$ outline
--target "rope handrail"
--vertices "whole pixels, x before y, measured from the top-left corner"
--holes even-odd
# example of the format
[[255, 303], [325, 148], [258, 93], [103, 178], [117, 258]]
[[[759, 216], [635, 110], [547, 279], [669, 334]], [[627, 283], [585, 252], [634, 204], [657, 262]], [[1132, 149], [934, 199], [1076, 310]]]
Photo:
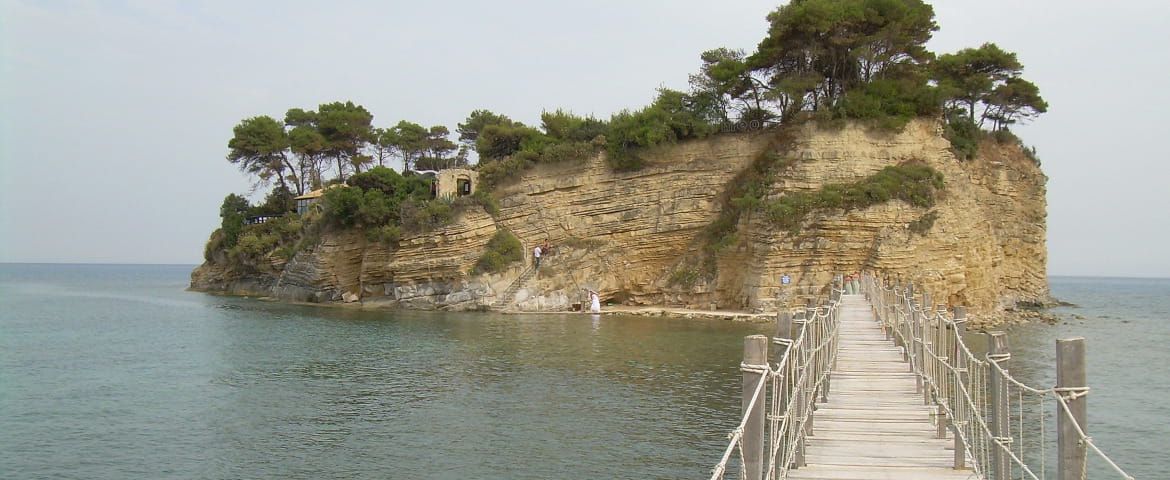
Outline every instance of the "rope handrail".
[[831, 365], [836, 356], [837, 330], [839, 323], [839, 295], [845, 291], [831, 287], [829, 304], [819, 307], [810, 307], [803, 310], [805, 317], [791, 320], [794, 330], [792, 338], [771, 337], [769, 343], [783, 348], [776, 362], [757, 365], [741, 364], [741, 371], [760, 375], [739, 423], [728, 435], [729, 442], [719, 461], [711, 471], [711, 480], [723, 479], [733, 455], [739, 452], [740, 466], [744, 465], [743, 439], [751, 414], [760, 402], [771, 402], [766, 417], [770, 442], [765, 448], [766, 462], [762, 469], [769, 478], [783, 478], [802, 444], [807, 423], [816, 400], [816, 394], [824, 388]]
[[[863, 275], [860, 284], [849, 286], [849, 294], [863, 293], [870, 300], [882, 329], [899, 347], [904, 360], [908, 362], [924, 402], [935, 407], [931, 417], [942, 439], [951, 434], [955, 440], [955, 468], [970, 468], [975, 477], [995, 480], [1018, 479], [1044, 480], [1048, 478], [1049, 439], [1047, 422], [1048, 406], [1054, 403], [1059, 433], [1055, 438], [1062, 452], [1070, 448], [1076, 463], [1068, 463], [1061, 452], [1061, 479], [1076, 474], [1083, 480], [1087, 474], [1089, 454], [1104, 461], [1121, 479], [1133, 479], [1093, 441], [1077, 418], [1084, 413], [1084, 398], [1091, 390], [1083, 385], [1083, 375], [1070, 386], [1034, 387], [1010, 374], [1011, 356], [1000, 332], [989, 335], [989, 352], [978, 356], [963, 337], [967, 319], [930, 306], [927, 294], [919, 305], [912, 289], [883, 284], [871, 275]], [[754, 390], [745, 388], [745, 414], [728, 435], [729, 443], [711, 473], [711, 480], [723, 479], [732, 457], [738, 453], [743, 476], [772, 480], [786, 478], [790, 470], [804, 465], [805, 437], [809, 435], [818, 394], [826, 396], [838, 351], [840, 296], [847, 291], [832, 285], [827, 305], [803, 309], [804, 318], [791, 319], [791, 338], [772, 337], [768, 343], [781, 348], [776, 363], [740, 364], [748, 387], [749, 375], [758, 375]], [[768, 441], [763, 450], [752, 450], [750, 471], [745, 456], [745, 435], [752, 414], [763, 401], [771, 405], [764, 416]], [[764, 438], [757, 426], [750, 438]], [[1076, 345], [1079, 339], [1058, 341]]]
[[[873, 276], [864, 275], [863, 288], [874, 303], [883, 327], [902, 346], [915, 374], [922, 382], [925, 396], [933, 400], [941, 418], [949, 419], [956, 439], [970, 455], [975, 473], [984, 478], [1002, 478], [1005, 474], [1011, 477], [1013, 468], [1020, 478], [1043, 480], [1047, 477], [1046, 452], [1045, 402], [1052, 397], [1059, 406], [1056, 414], [1074, 430], [1078, 441], [1122, 478], [1134, 479], [1094, 443], [1077, 420], [1068, 402], [1088, 395], [1089, 387], [1054, 387], [1041, 388], [1029, 385], [1013, 376], [1006, 365], [1011, 356], [1005, 352], [988, 353], [981, 357], [974, 354], [963, 338], [961, 325], [966, 322], [916, 303], [909, 290], [880, 284]], [[1038, 408], [1031, 410], [1025, 407], [1025, 394], [1037, 400]], [[1026, 438], [1029, 433], [1038, 434], [1040, 440], [1038, 445]], [[1034, 424], [1026, 424], [1025, 419], [1031, 413], [1038, 421]], [[1078, 465], [1082, 477], [1087, 474], [1087, 465]], [[1012, 391], [1016, 395], [1015, 411], [1011, 409]], [[1039, 448], [1039, 452], [1027, 452], [1026, 445]], [[1012, 433], [1012, 415], [1018, 423]], [[995, 405], [991, 404], [993, 398], [999, 398]]]

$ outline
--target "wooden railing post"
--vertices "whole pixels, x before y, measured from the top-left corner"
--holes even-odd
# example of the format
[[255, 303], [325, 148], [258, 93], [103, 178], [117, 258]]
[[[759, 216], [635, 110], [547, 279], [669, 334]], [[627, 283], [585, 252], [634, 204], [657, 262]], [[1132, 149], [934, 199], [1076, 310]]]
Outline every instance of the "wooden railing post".
[[[805, 456], [805, 445], [803, 421], [806, 395], [802, 385], [794, 384], [800, 378], [802, 371], [800, 365], [802, 359], [804, 348], [794, 344], [799, 350], [790, 354], [789, 363], [789, 371], [793, 380], [791, 394], [794, 398], [794, 407], [790, 413], [789, 423], [794, 438], [790, 439], [796, 443], [792, 460], [792, 468], [798, 468], [806, 465]], [[807, 310], [798, 313], [792, 324], [791, 333], [793, 340], [800, 338], [807, 321]]]
[[1057, 380], [1056, 385], [1057, 394], [1063, 397], [1068, 406], [1067, 413], [1058, 403], [1057, 408], [1058, 460], [1058, 480], [1079, 480], [1085, 477], [1087, 447], [1082, 440], [1075, 425], [1087, 434], [1087, 397], [1084, 337], [1075, 337], [1056, 341]]
[[[987, 472], [991, 474], [991, 480], [1009, 480], [1009, 455], [1000, 447], [999, 443], [1008, 440], [1008, 427], [1010, 420], [1010, 415], [1008, 404], [1007, 380], [997, 367], [990, 367], [989, 378], [990, 415], [989, 424], [993, 438], [990, 455], [991, 461]], [[988, 352], [987, 357], [989, 361], [998, 364], [1006, 371], [1006, 363], [1010, 356], [1006, 334], [1000, 331], [988, 332]]]
[[766, 391], [761, 391], [759, 397], [752, 403], [759, 384], [767, 381], [766, 369], [768, 368], [767, 355], [767, 337], [763, 335], [746, 336], [744, 341], [743, 380], [743, 392], [741, 407], [747, 419], [741, 441], [744, 463], [744, 475], [747, 480], [761, 480], [763, 471], [765, 424]]
[[[775, 333], [772, 340], [773, 346], [772, 351], [776, 363], [781, 362], [790, 347], [791, 341], [795, 338], [793, 318], [790, 312], [785, 311], [778, 314]], [[791, 371], [788, 367], [791, 363], [791, 358], [788, 363], [781, 366], [781, 377], [777, 383], [778, 389], [772, 394], [777, 396], [779, 405], [785, 408], [792, 398], [791, 385], [792, 378]], [[790, 438], [787, 430], [777, 430], [778, 438], [773, 439], [774, 445], [780, 453], [779, 461], [787, 451]], [[784, 421], [781, 419], [773, 419], [773, 421]], [[793, 421], [790, 415], [788, 422]], [[791, 411], [785, 413], [791, 415]], [[777, 465], [778, 469], [782, 465]]]
[[930, 405], [932, 402], [932, 382], [937, 380], [933, 377], [935, 363], [932, 354], [934, 345], [933, 341], [934, 335], [934, 325], [936, 320], [933, 316], [933, 312], [930, 293], [923, 293], [921, 307], [922, 311], [921, 338], [921, 364], [923, 388], [923, 405]]
[[816, 352], [812, 351], [819, 343], [817, 323], [819, 310], [812, 299], [807, 302], [806, 322], [803, 326], [803, 331], [806, 338], [806, 355], [815, 355], [805, 358], [805, 383], [802, 389], [803, 393], [802, 399], [807, 409], [803, 432], [804, 436], [814, 436], [814, 416], [816, 409], [816, 400], [817, 396], [815, 380], [817, 374], [816, 370], [817, 364]]
[[[966, 353], [957, 340], [951, 351], [956, 374], [956, 382], [955, 401], [951, 403], [957, 409], [966, 408], [965, 400], [961, 396], [960, 384], [963, 388], [968, 388], [967, 361]], [[963, 425], [952, 423], [954, 434], [954, 464], [953, 468], [957, 470], [966, 468], [966, 449], [959, 432]], [[955, 334], [957, 339], [962, 339], [965, 332], [966, 319], [966, 308], [962, 306], [955, 306], [954, 311]]]
[[935, 400], [938, 406], [937, 435], [940, 439], [946, 439], [946, 433], [949, 428], [949, 420], [947, 411], [952, 404], [950, 400], [950, 385], [951, 373], [950, 366], [953, 358], [950, 354], [953, 341], [950, 333], [953, 327], [946, 320], [947, 311], [946, 306], [941, 304], [937, 306], [935, 315], [938, 320], [936, 330], [936, 353], [939, 357], [938, 364], [938, 391]]

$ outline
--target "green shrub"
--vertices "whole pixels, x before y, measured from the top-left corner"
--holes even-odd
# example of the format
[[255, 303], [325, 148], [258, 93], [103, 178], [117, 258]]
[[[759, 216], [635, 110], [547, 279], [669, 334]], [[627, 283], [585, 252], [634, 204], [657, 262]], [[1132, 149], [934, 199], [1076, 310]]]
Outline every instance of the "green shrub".
[[870, 125], [881, 130], [900, 131], [912, 119], [918, 116], [928, 116], [938, 113], [941, 98], [937, 89], [925, 83], [921, 78], [911, 76], [906, 78], [887, 78], [875, 79], [861, 87], [847, 91], [835, 108], [834, 114], [835, 118], [859, 119], [868, 121]]
[[668, 280], [668, 284], [671, 286], [693, 287], [697, 283], [701, 276], [701, 273], [699, 269], [691, 267], [692, 268], [684, 268], [674, 271]]
[[222, 228], [217, 228], [211, 235], [205, 245], [204, 254], [204, 259], [209, 262], [212, 262], [215, 253], [220, 251], [225, 248], [224, 242], [225, 236]]
[[643, 160], [638, 154], [638, 150], [675, 142], [682, 139], [693, 138], [701, 138], [717, 132], [719, 128], [705, 120], [701, 112], [697, 111], [693, 99], [684, 93], [662, 88], [657, 99], [650, 106], [635, 112], [624, 110], [614, 115], [609, 122], [609, 130], [605, 133], [607, 146], [607, 160], [611, 168], [616, 171], [634, 171], [643, 167]]
[[859, 209], [897, 199], [918, 207], [933, 207], [937, 195], [945, 186], [942, 175], [930, 167], [920, 163], [905, 163], [897, 166], [887, 166], [877, 173], [860, 181], [848, 184], [827, 185], [815, 192], [793, 192], [766, 204], [764, 210], [774, 225], [796, 233], [809, 214], [818, 210], [842, 209], [846, 210]]
[[409, 190], [407, 187], [408, 180], [404, 177], [392, 169], [381, 166], [376, 166], [365, 172], [352, 175], [346, 182], [348, 185], [359, 188], [363, 191], [377, 190], [388, 195], [394, 195]]
[[243, 229], [245, 220], [245, 215], [251, 208], [250, 204], [244, 197], [234, 194], [230, 194], [225, 197], [220, 209], [221, 223], [221, 229], [223, 233], [223, 239], [222, 244], [223, 248], [230, 248], [235, 246]]
[[501, 159], [517, 153], [527, 144], [530, 149], [537, 148], [535, 144], [541, 141], [542, 133], [530, 127], [519, 124], [510, 125], [504, 124], [487, 125], [480, 133], [476, 141], [476, 149], [482, 159]]
[[539, 155], [531, 152], [520, 152], [507, 158], [482, 162], [478, 168], [481, 186], [491, 189], [519, 176], [519, 174], [536, 163], [539, 159]]
[[596, 150], [589, 142], [581, 141], [571, 141], [567, 142], [553, 144], [546, 146], [540, 156], [540, 163], [575, 163], [583, 161], [591, 157], [595, 154]]
[[380, 227], [367, 229], [366, 234], [368, 241], [380, 243], [389, 246], [394, 246], [402, 239], [402, 228], [396, 225], [385, 225]]
[[339, 187], [326, 190], [322, 201], [324, 216], [330, 222], [343, 227], [352, 227], [358, 224], [358, 213], [363, 203], [363, 193], [360, 188], [346, 187]]
[[961, 160], [970, 160], [975, 158], [978, 153], [979, 143], [984, 134], [974, 122], [964, 115], [953, 115], [949, 120], [944, 133], [945, 138], [950, 142], [955, 156]]
[[286, 245], [277, 248], [272, 254], [287, 261], [292, 259], [295, 255], [297, 251], [295, 247]]
[[932, 228], [938, 216], [937, 211], [932, 211], [927, 213], [918, 219], [909, 223], [908, 228], [910, 232], [923, 236], [925, 236]]
[[363, 192], [359, 202], [356, 217], [356, 224], [367, 227], [375, 227], [397, 222], [399, 214], [399, 199], [378, 190], [371, 189]]
[[593, 117], [581, 117], [559, 109], [554, 112], [543, 112], [541, 116], [543, 129], [548, 136], [561, 142], [586, 142], [606, 133], [608, 129], [608, 123]]
[[264, 203], [249, 209], [248, 215], [265, 216], [274, 216], [287, 214], [295, 211], [295, 195], [285, 187], [278, 185], [266, 196]]
[[1029, 158], [1035, 165], [1039, 166], [1041, 163], [1037, 150], [1035, 146], [1027, 147], [1021, 145], [1021, 150], [1025, 156]]
[[473, 274], [498, 273], [504, 270], [512, 263], [523, 260], [523, 248], [521, 242], [512, 234], [505, 230], [498, 230], [488, 242], [485, 247], [485, 251], [477, 262], [472, 271]]
[[1018, 144], [1022, 143], [1018, 136], [1009, 130], [1003, 128], [991, 132], [992, 138], [998, 143], [1002, 145]]
[[739, 173], [727, 186], [725, 204], [719, 215], [706, 229], [706, 249], [711, 253], [720, 251], [734, 244], [737, 240], [735, 230], [743, 213], [760, 209], [763, 205], [763, 199], [767, 194], [774, 180], [775, 176], [786, 171], [797, 162], [795, 158], [782, 155], [777, 152], [781, 144], [787, 141], [786, 132], [777, 133], [777, 139], [770, 143], [762, 152], [757, 155], [750, 166]]
[[478, 204], [482, 206], [485, 212], [494, 218], [499, 215], [499, 205], [497, 201], [487, 189], [477, 187], [471, 198]]
[[344, 228], [376, 228], [386, 225], [401, 224], [401, 215], [407, 208], [405, 203], [409, 202], [422, 203], [428, 201], [431, 195], [431, 179], [418, 175], [401, 176], [392, 170], [384, 167], [374, 167], [368, 171], [352, 176], [347, 182], [349, 186], [326, 189], [323, 201], [324, 216], [331, 224]]
[[411, 198], [402, 203], [400, 209], [400, 225], [406, 231], [418, 233], [426, 232], [450, 223], [454, 217], [454, 210], [452, 201], [441, 199], [434, 199], [424, 200]]
[[241, 235], [237, 244], [229, 250], [229, 257], [238, 265], [242, 265], [252, 263], [257, 263], [273, 251], [280, 242], [279, 236], [274, 234], [257, 231], [248, 231]]

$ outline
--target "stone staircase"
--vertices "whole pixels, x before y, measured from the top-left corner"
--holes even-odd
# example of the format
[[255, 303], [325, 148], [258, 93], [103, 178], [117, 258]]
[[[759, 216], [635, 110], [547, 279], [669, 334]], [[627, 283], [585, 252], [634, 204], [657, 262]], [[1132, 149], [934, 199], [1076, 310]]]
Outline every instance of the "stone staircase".
[[503, 309], [513, 303], [517, 292], [526, 286], [529, 281], [535, 276], [537, 272], [530, 264], [513, 283], [499, 297], [493, 305], [493, 309]]

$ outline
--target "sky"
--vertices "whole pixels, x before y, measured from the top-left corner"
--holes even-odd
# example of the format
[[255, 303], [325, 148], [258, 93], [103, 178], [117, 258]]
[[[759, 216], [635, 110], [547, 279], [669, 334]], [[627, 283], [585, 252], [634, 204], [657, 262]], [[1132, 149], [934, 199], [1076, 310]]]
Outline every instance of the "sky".
[[[718, 47], [753, 49], [766, 33], [765, 15], [783, 2], [752, 0], [444, 1], [128, 1], [0, 0], [0, 262], [199, 263], [208, 234], [219, 225], [218, 208], [226, 193], [248, 193], [251, 182], [224, 159], [232, 127], [247, 116], [281, 116], [290, 107], [313, 109], [321, 103], [350, 99], [373, 112], [375, 126], [387, 127], [401, 120], [453, 128], [473, 109], [486, 108], [535, 125], [542, 110], [560, 108], [601, 117], [649, 103], [658, 87], [685, 89], [702, 51]], [[991, 41], [1020, 56], [1026, 78], [1038, 84], [1051, 109], [1048, 114], [1015, 130], [1027, 144], [1036, 146], [1047, 174], [1049, 274], [1059, 275], [1170, 277], [1170, 187], [1170, 155], [1165, 145], [1170, 104], [1170, 3], [1163, 0], [938, 0], [933, 2], [940, 28], [928, 47], [941, 54]]]

